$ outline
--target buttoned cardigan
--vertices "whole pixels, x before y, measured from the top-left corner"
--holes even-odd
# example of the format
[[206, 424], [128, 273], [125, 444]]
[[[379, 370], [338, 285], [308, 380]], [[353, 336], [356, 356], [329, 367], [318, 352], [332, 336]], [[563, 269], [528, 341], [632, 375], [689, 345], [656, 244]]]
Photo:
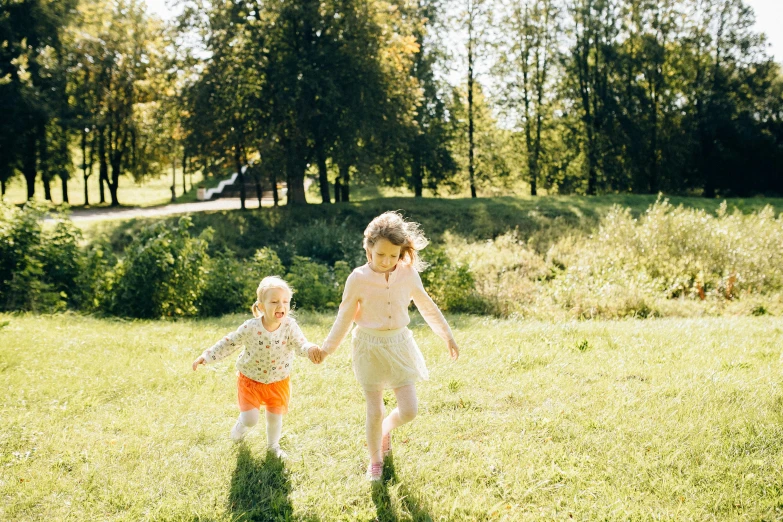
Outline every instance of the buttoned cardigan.
[[354, 322], [361, 327], [379, 330], [391, 330], [406, 327], [410, 322], [408, 307], [412, 299], [424, 319], [437, 335], [446, 341], [453, 340], [453, 335], [449, 326], [440, 310], [424, 289], [419, 273], [409, 263], [399, 262], [386, 281], [385, 274], [373, 271], [368, 264], [356, 268], [347, 279], [337, 318], [327, 338], [320, 348], [328, 353], [334, 353]]

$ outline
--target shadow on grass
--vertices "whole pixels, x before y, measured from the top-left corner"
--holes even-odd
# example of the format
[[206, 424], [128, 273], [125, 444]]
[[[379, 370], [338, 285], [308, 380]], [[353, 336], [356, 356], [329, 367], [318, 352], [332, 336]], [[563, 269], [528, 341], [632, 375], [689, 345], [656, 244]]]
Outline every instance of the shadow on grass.
[[293, 519], [293, 509], [289, 499], [291, 488], [288, 477], [288, 473], [282, 460], [268, 454], [261, 458], [254, 457], [250, 449], [243, 443], [238, 451], [236, 468], [231, 483], [229, 497], [229, 510], [237, 520], [258, 521], [264, 521], [289, 520]]
[[384, 460], [383, 477], [379, 483], [373, 485], [372, 492], [372, 498], [376, 508], [376, 521], [381, 522], [395, 522], [399, 520], [432, 521], [432, 517], [419, 499], [412, 495], [408, 488], [397, 479], [393, 458], [392, 454]]

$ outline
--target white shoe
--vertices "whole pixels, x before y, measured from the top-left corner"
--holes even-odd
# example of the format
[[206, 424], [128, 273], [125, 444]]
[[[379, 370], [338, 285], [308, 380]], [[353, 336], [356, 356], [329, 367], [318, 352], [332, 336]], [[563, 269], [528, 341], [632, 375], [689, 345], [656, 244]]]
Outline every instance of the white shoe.
[[238, 442], [242, 441], [247, 433], [251, 429], [238, 421], [237, 421], [230, 433], [230, 437], [234, 442]]
[[281, 460], [284, 460], [288, 458], [288, 456], [286, 452], [281, 449], [279, 445], [276, 445], [268, 447], [267, 451], [272, 455]]

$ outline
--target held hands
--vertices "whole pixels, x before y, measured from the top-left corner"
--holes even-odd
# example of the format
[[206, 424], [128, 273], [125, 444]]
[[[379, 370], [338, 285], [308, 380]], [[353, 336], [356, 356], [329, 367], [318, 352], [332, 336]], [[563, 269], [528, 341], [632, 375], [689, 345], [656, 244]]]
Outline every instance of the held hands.
[[199, 365], [201, 365], [205, 364], [205, 360], [203, 356], [199, 356], [193, 363], [192, 365], [193, 371], [196, 371]]
[[456, 343], [453, 339], [447, 341], [447, 348], [449, 352], [450, 358], [455, 361], [458, 359], [459, 355], [459, 349]]
[[315, 364], [320, 364], [326, 358], [328, 354], [322, 350], [317, 346], [311, 346], [308, 350], [308, 359]]

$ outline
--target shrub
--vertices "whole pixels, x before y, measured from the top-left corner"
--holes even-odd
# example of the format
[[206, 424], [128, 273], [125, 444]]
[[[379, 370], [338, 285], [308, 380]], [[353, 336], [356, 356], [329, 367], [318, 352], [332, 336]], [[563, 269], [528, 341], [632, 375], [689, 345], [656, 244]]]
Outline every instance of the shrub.
[[77, 299], [77, 308], [90, 312], [109, 311], [111, 307], [115, 278], [115, 268], [118, 264], [118, 260], [109, 241], [105, 239], [98, 239], [88, 246], [84, 255], [83, 269], [76, 278], [76, 286], [80, 289]]
[[215, 316], [248, 310], [256, 298], [256, 290], [261, 279], [267, 275], [283, 275], [283, 267], [277, 254], [271, 248], [262, 248], [256, 252], [252, 259], [247, 260], [237, 259], [231, 251], [220, 252], [206, 262], [205, 279], [205, 287], [201, 298], [200, 315]]
[[59, 219], [52, 230], [44, 233], [40, 250], [43, 269], [52, 291], [62, 296], [64, 300], [70, 304], [75, 304], [81, 301], [83, 288], [76, 283], [83, 272], [85, 263], [85, 256], [79, 245], [82, 238], [81, 231], [68, 219]]
[[345, 282], [351, 270], [348, 264], [344, 261], [337, 261], [333, 267], [313, 261], [307, 257], [295, 256], [287, 275], [287, 280], [295, 290], [294, 301], [297, 308], [310, 309], [337, 308], [341, 300]]
[[759, 212], [745, 215], [737, 211], [728, 215], [725, 201], [715, 215], [699, 210], [674, 207], [665, 200], [659, 200], [638, 219], [633, 218], [628, 209], [613, 207], [602, 222], [597, 234], [573, 246], [570, 252], [562, 256], [571, 276], [593, 286], [611, 284], [623, 287], [636, 287], [648, 295], [669, 298], [683, 297], [703, 300], [708, 298], [735, 299], [743, 293], [769, 293], [783, 289], [783, 274], [780, 269], [780, 261], [783, 257], [783, 216], [776, 218], [770, 206]]
[[78, 245], [82, 235], [63, 215], [56, 215], [57, 222], [52, 231], [43, 231], [42, 222], [48, 207], [30, 202], [20, 209], [0, 202], [0, 308], [5, 310], [56, 311], [64, 309], [75, 301], [79, 291], [74, 281], [82, 269], [83, 257]]
[[478, 313], [485, 313], [488, 309], [488, 304], [476, 291], [474, 278], [469, 267], [465, 264], [454, 261], [443, 249], [430, 248], [422, 252], [422, 257], [429, 265], [421, 274], [423, 285], [433, 299], [443, 311]]
[[448, 255], [456, 263], [466, 265], [473, 277], [475, 291], [491, 312], [500, 315], [507, 315], [520, 311], [520, 305], [532, 305], [538, 299], [539, 293], [536, 282], [552, 276], [552, 267], [538, 254], [520, 239], [518, 231], [514, 230], [491, 240], [472, 242], [461, 241], [451, 234], [444, 234], [444, 241]]
[[317, 262], [332, 266], [339, 261], [345, 261], [351, 266], [356, 266], [365, 262], [364, 253], [361, 247], [361, 236], [345, 224], [338, 225], [322, 220], [316, 220], [309, 224], [285, 230], [285, 241], [276, 248], [285, 266], [291, 266], [296, 256], [305, 257]]
[[198, 302], [204, 287], [204, 264], [206, 260], [207, 240], [212, 233], [208, 228], [197, 238], [191, 237], [188, 230], [192, 225], [190, 218], [184, 217], [174, 226], [159, 223], [144, 228], [125, 250], [125, 257], [116, 268], [116, 283], [111, 310], [114, 314], [140, 318], [191, 316], [196, 314]]

